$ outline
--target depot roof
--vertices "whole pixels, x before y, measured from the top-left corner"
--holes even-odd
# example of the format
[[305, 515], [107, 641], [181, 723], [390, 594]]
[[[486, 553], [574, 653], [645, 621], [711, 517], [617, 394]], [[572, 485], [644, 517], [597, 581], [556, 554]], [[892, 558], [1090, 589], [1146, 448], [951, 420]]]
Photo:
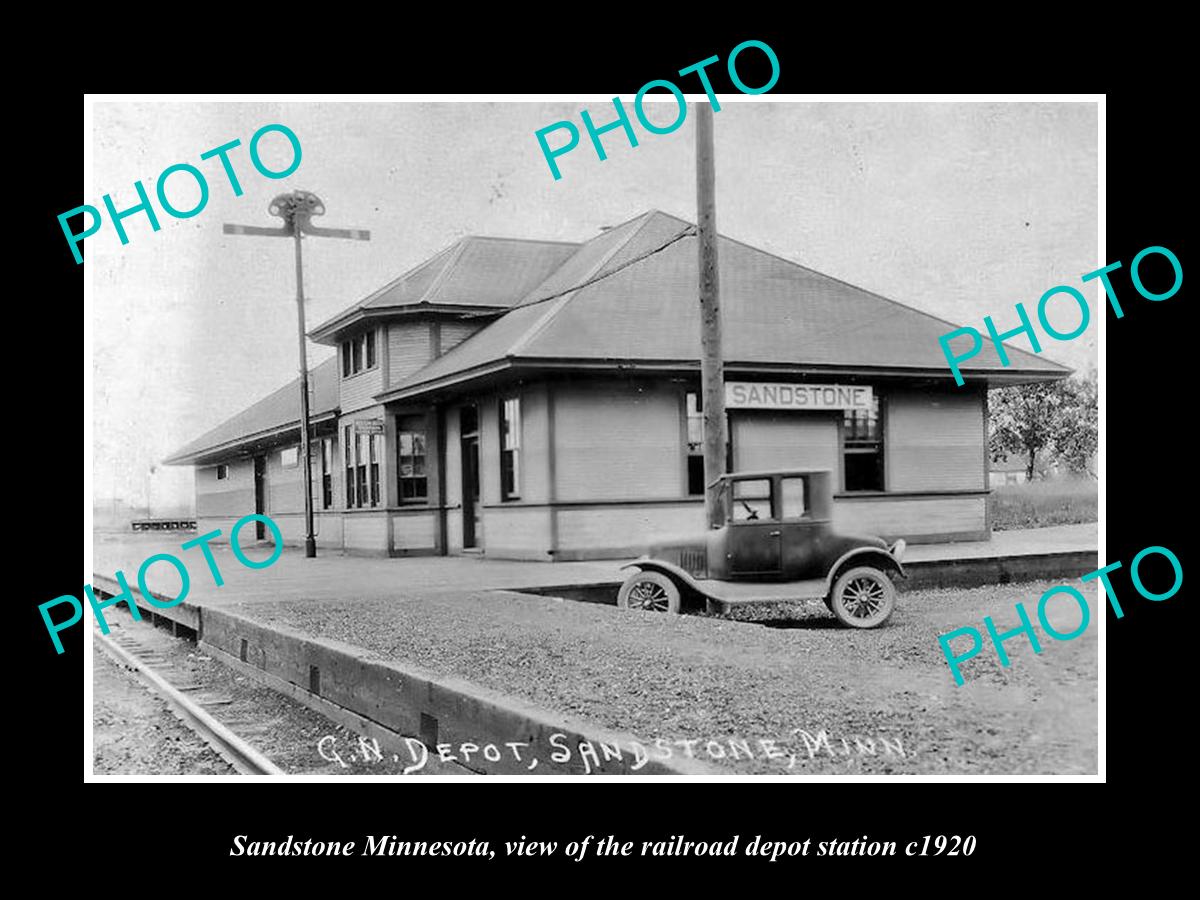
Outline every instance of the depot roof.
[[510, 307], [562, 265], [580, 246], [576, 243], [476, 236], [467, 236], [310, 331], [310, 338], [321, 343], [336, 343], [343, 332], [365, 319], [426, 311], [459, 311], [463, 308], [495, 312], [500, 312]]
[[[299, 434], [300, 406], [299, 377], [181, 448], [165, 460], [165, 464], [205, 464], [225, 458], [256, 443], [275, 443], [288, 438], [297, 439]], [[337, 417], [339, 401], [337, 357], [333, 356], [310, 370], [310, 421], [314, 424]]]
[[[479, 316], [486, 323], [478, 332], [376, 398], [382, 401], [416, 396], [516, 368], [691, 370], [700, 368], [697, 246], [693, 224], [653, 209], [582, 243], [467, 236], [312, 330], [313, 340], [335, 344], [343, 333], [363, 319], [442, 310], [464, 317]], [[721, 235], [718, 242], [725, 365], [732, 374], [757, 373], [925, 377], [953, 382], [937, 338], [959, 326]], [[281, 439], [299, 430], [298, 378], [177, 451], [166, 463], [208, 463], [261, 440]], [[960, 369], [967, 380], [997, 385], [1060, 379], [1071, 373], [1067, 367], [1007, 344], [1010, 365], [1004, 368], [989, 341]], [[338, 415], [338, 375], [335, 357], [312, 369], [314, 423]]]
[[[584, 243], [561, 266], [503, 316], [379, 397], [383, 400], [411, 396], [511, 366], [562, 365], [573, 367], [698, 368], [700, 353], [697, 246], [694, 225], [654, 209]], [[740, 242], [721, 236], [718, 245], [725, 364], [733, 371], [916, 375], [952, 379], [937, 338], [959, 326]], [[990, 342], [982, 350], [961, 367], [965, 379], [984, 377], [990, 383], [1016, 383], [1066, 377], [1071, 369], [1007, 344], [1010, 366], [1003, 367]]]

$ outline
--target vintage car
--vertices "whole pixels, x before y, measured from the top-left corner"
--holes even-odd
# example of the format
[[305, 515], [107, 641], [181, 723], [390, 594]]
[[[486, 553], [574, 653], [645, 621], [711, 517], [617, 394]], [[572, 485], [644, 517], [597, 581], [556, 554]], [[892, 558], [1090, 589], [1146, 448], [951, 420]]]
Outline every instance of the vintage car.
[[821, 599], [844, 626], [869, 629], [883, 624], [893, 612], [896, 590], [891, 576], [905, 574], [901, 563], [906, 541], [898, 540], [890, 546], [878, 537], [836, 533], [831, 526], [832, 506], [831, 472], [824, 470], [790, 470], [728, 474], [718, 479], [718, 490], [724, 522], [706, 533], [653, 543], [647, 555], [622, 568], [634, 568], [618, 592], [618, 607], [677, 613], [683, 603], [703, 604], [710, 613], [729, 614], [738, 606]]

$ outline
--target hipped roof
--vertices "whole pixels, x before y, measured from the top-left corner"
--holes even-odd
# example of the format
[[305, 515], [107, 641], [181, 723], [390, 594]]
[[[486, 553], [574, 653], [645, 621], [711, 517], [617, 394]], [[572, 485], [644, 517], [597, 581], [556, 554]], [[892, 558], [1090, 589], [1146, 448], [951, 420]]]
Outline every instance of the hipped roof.
[[309, 334], [316, 342], [337, 342], [341, 332], [367, 317], [431, 309], [504, 310], [544, 280], [580, 247], [577, 243], [477, 236], [467, 236], [313, 329]]
[[[244, 444], [257, 440], [265, 442], [279, 441], [290, 436], [293, 431], [299, 436], [300, 406], [299, 377], [179, 449], [163, 462], [167, 464], [202, 464], [226, 457]], [[336, 355], [310, 370], [310, 420], [314, 422], [337, 415], [339, 400], [337, 360]]]
[[[697, 248], [694, 225], [654, 209], [582, 243], [466, 237], [314, 329], [313, 339], [331, 341], [363, 318], [426, 310], [487, 317], [488, 321], [477, 333], [377, 397], [382, 400], [416, 396], [512, 367], [698, 368], [700, 355]], [[732, 371], [917, 376], [954, 382], [937, 339], [957, 325], [721, 235], [718, 248], [725, 365]], [[166, 463], [205, 463], [246, 443], [299, 430], [298, 378], [174, 453]], [[980, 352], [960, 367], [965, 378], [1000, 384], [1057, 379], [1071, 374], [1065, 366], [1006, 344], [1011, 365], [1004, 367], [986, 339]], [[335, 357], [312, 370], [314, 419], [338, 413], [337, 361]]]
[[[650, 211], [585, 243], [569, 260], [503, 317], [403, 381], [385, 396], [408, 396], [475, 371], [491, 371], [502, 365], [562, 361], [620, 364], [651, 368], [658, 364], [699, 364], [698, 248], [692, 224], [660, 211]], [[771, 368], [839, 372], [870, 371], [952, 378], [937, 338], [958, 327], [946, 321], [724, 236], [718, 239], [719, 276], [725, 365], [746, 370]], [[1002, 376], [1003, 381], [1066, 377], [1071, 369], [1006, 344], [1011, 365], [1004, 367], [986, 339], [980, 352], [961, 367], [965, 378]]]

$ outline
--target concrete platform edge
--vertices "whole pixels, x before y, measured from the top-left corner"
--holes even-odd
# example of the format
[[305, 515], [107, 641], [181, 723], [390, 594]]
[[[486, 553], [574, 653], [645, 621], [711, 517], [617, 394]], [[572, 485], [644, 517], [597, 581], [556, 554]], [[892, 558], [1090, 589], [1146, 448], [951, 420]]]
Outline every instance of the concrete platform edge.
[[[646, 744], [631, 735], [610, 731], [533, 706], [524, 701], [454, 677], [435, 676], [408, 664], [374, 658], [368, 651], [336, 641], [314, 638], [281, 626], [269, 626], [227, 611], [203, 608], [201, 642], [301, 690], [397, 733], [416, 737], [434, 752], [437, 744], [449, 744], [455, 756], [461, 744], [494, 745], [501, 750], [500, 761], [489, 761], [481, 755], [471, 757], [471, 768], [487, 774], [529, 774], [528, 759], [536, 755], [539, 769], [551, 769], [546, 774], [665, 774], [720, 777], [721, 771], [694, 760], [636, 759], [631, 748], [634, 743]], [[599, 759], [589, 773], [578, 750], [581, 741], [591, 745]], [[510, 742], [527, 744], [518, 763], [506, 745]], [[569, 748], [569, 758], [557, 763], [549, 754]], [[620, 750], [620, 758], [605, 757], [601, 745]]]
[[[497, 746], [501, 752], [499, 762], [473, 755], [469, 769], [483, 774], [629, 774], [721, 777], [727, 773], [696, 760], [635, 757], [631, 746], [647, 742], [552, 712], [461, 679], [429, 673], [409, 664], [375, 658], [366, 650], [345, 643], [312, 637], [282, 626], [267, 625], [229, 611], [184, 603], [164, 609], [151, 606], [136, 588], [131, 590], [144, 619], [156, 616], [195, 631], [199, 645], [239, 671], [325, 715], [336, 722], [389, 745], [408, 735], [421, 740], [435, 757], [437, 744], [451, 744], [453, 755], [463, 743]], [[114, 596], [119, 589], [116, 580], [93, 574], [93, 587]], [[578, 750], [581, 741], [591, 745], [599, 759], [589, 773]], [[564, 746], [569, 749], [569, 759], [557, 763], [550, 756]], [[516, 761], [508, 741], [529, 745], [518, 749], [522, 760]], [[530, 771], [527, 761], [535, 755], [540, 762]], [[611, 747], [620, 751], [620, 758], [612, 758]], [[601, 745], [611, 748], [606, 756]]]
[[[358, 735], [378, 741], [380, 748], [385, 754], [392, 753], [407, 761], [417, 762], [409, 748], [405, 744], [406, 735], [402, 735], [356, 713], [300, 688], [271, 674], [244, 663], [215, 646], [202, 640], [196, 645], [232, 670], [252, 678], [259, 683], [296, 701]], [[423, 768], [428, 769], [431, 764], [440, 770], [436, 774], [462, 775], [473, 775], [480, 774], [477, 770], [455, 763], [437, 762], [436, 751], [431, 750], [428, 761]], [[314, 753], [320, 752], [314, 746]]]

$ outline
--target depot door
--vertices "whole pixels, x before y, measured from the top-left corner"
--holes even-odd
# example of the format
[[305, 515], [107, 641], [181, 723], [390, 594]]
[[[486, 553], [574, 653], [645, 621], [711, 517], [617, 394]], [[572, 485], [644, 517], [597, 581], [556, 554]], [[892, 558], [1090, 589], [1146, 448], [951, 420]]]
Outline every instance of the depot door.
[[[265, 515], [266, 464], [266, 458], [258, 455], [254, 460], [254, 481], [255, 503], [255, 513], [259, 515]], [[255, 520], [256, 540], [265, 540], [265, 523], [261, 520]]]
[[822, 468], [838, 472], [838, 428], [841, 412], [776, 412], [753, 410], [749, 411], [735, 410], [731, 417], [735, 463], [734, 471], [766, 471], [782, 469]]
[[460, 423], [462, 472], [463, 548], [468, 549], [481, 548], [479, 439], [477, 406], [471, 405], [460, 408]]

